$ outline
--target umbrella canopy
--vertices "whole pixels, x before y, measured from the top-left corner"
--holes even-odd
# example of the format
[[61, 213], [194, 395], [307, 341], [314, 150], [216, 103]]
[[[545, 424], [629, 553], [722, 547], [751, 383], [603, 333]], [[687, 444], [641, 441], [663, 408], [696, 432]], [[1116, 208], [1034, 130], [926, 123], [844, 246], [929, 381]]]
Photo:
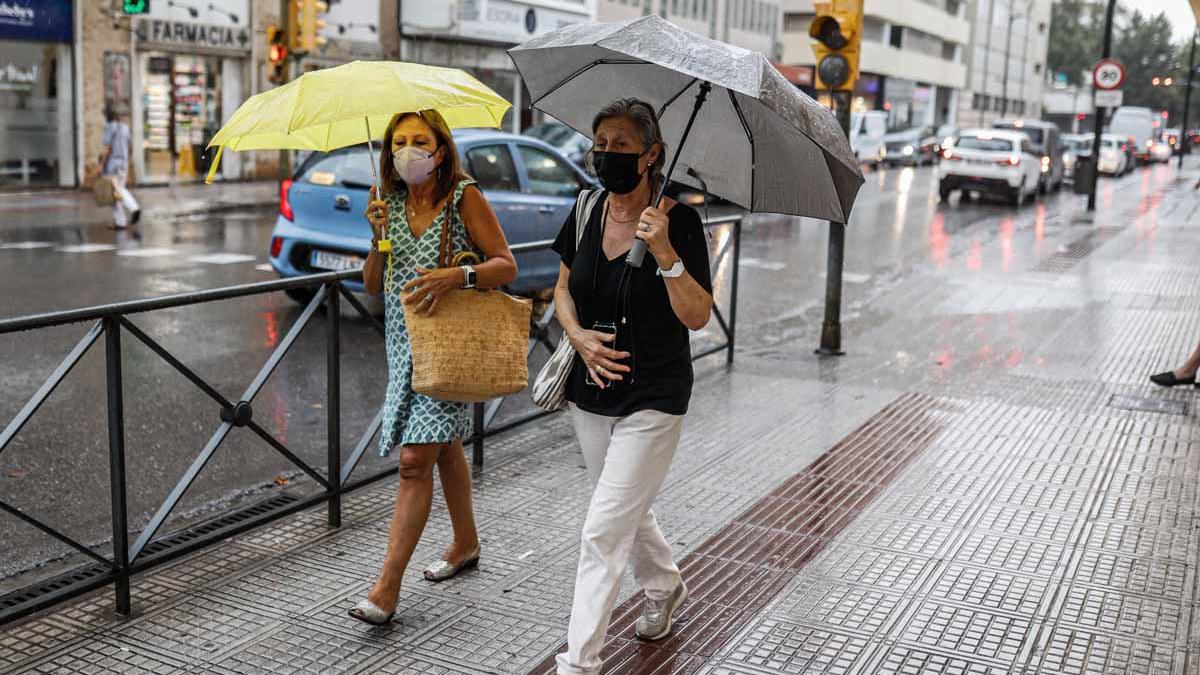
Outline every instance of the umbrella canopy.
[[[533, 105], [590, 137], [594, 113], [614, 99], [634, 97], [656, 106], [669, 150], [678, 150], [678, 166], [671, 179], [707, 190], [752, 211], [808, 216], [845, 223], [863, 178], [847, 140], [831, 112], [787, 82], [761, 54], [697, 35], [654, 15], [624, 22], [573, 24], [536, 38], [508, 51], [530, 92]], [[703, 83], [711, 83], [711, 92], [695, 117], [689, 140], [679, 146]]]
[[381, 138], [391, 117], [398, 112], [413, 112], [433, 109], [441, 113], [451, 127], [498, 127], [511, 104], [463, 70], [400, 62], [374, 61], [356, 61], [336, 67], [309, 72], [282, 86], [256, 95], [245, 101], [211, 140], [208, 147], [219, 147], [209, 175], [210, 182], [224, 147], [234, 150], [267, 149], [301, 149], [327, 151]]

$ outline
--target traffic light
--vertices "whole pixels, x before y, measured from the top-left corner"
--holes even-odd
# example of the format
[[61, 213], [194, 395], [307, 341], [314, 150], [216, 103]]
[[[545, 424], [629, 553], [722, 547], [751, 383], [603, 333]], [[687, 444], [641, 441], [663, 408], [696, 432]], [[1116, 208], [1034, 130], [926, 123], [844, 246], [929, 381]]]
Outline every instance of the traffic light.
[[815, 17], [810, 25], [809, 34], [815, 41], [812, 46], [817, 64], [817, 87], [838, 91], [853, 91], [858, 75], [863, 9], [862, 0], [825, 0], [814, 3]]
[[286, 64], [288, 49], [285, 40], [284, 31], [277, 26], [271, 25], [266, 28], [268, 47], [268, 80], [274, 84], [282, 84], [287, 81]]
[[314, 51], [317, 47], [325, 44], [326, 38], [320, 35], [320, 31], [327, 25], [322, 17], [328, 10], [328, 3], [322, 0], [289, 0], [289, 26], [288, 43], [291, 50], [298, 53], [306, 53]]

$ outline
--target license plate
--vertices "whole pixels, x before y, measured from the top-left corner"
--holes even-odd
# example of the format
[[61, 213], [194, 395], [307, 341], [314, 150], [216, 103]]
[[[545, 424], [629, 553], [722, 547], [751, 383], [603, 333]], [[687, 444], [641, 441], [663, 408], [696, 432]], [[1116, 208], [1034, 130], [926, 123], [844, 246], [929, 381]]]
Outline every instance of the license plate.
[[312, 252], [310, 264], [314, 268], [340, 272], [359, 269], [364, 265], [364, 259], [358, 256], [348, 255], [318, 250]]

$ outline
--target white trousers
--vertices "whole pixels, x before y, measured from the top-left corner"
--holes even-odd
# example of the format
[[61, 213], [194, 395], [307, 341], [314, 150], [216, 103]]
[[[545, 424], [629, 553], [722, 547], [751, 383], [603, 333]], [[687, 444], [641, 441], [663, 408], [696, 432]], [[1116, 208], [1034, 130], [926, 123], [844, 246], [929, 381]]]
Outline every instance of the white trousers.
[[128, 216], [141, 207], [131, 193], [125, 186], [127, 171], [122, 169], [109, 174], [114, 184], [116, 199], [113, 205], [114, 226], [119, 227], [125, 227], [128, 223]]
[[581, 536], [581, 549], [568, 634], [568, 652], [556, 656], [559, 675], [589, 675], [600, 672], [600, 655], [625, 568], [631, 557], [635, 579], [647, 596], [657, 600], [667, 599], [681, 581], [670, 547], [659, 528], [650, 507], [669, 470], [680, 436], [684, 417], [649, 410], [618, 418], [595, 415], [571, 406], [571, 415], [588, 472], [595, 486]]

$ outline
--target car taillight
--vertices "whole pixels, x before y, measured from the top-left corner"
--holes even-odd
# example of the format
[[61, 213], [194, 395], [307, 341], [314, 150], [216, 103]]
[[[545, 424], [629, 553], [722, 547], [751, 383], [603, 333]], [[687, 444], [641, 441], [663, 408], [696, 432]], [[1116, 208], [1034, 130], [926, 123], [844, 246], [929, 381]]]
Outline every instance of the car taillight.
[[1021, 160], [1019, 156], [1014, 155], [1006, 158], [1002, 160], [997, 161], [997, 164], [1004, 166], [1018, 166]]
[[951, 149], [946, 149], [942, 152], [942, 156], [944, 160], [958, 161], [962, 159], [962, 158], [953, 153]]
[[270, 256], [277, 259], [280, 255], [282, 250], [283, 242], [282, 238], [278, 237], [273, 237], [270, 246]]
[[284, 179], [280, 185], [280, 190], [279, 213], [286, 219], [290, 221], [294, 221], [294, 213], [289, 200], [289, 193], [293, 183], [293, 179]]
[[1152, 149], [1154, 146], [1154, 141], [1152, 140], [1147, 140], [1146, 145], [1147, 149]]

